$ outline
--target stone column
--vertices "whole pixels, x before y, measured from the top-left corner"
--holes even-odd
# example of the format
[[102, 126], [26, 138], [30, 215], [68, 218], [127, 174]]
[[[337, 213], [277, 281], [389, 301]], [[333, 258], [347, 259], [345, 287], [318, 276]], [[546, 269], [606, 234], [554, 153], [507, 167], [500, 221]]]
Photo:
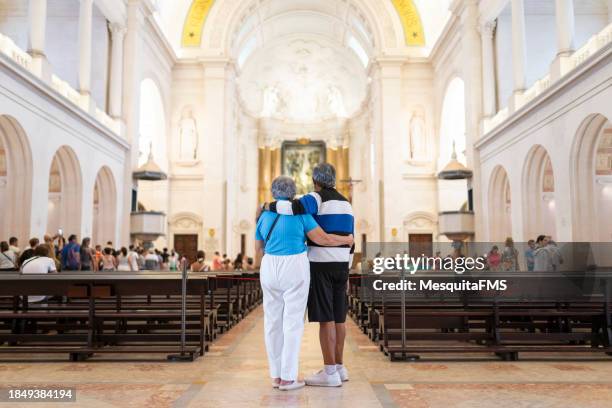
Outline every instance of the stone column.
[[121, 233], [121, 242], [130, 242], [130, 222], [132, 190], [137, 188], [137, 184], [133, 180], [132, 173], [138, 166], [139, 136], [140, 90], [140, 85], [142, 78], [142, 61], [143, 43], [142, 36], [145, 29], [144, 25], [149, 13], [145, 3], [130, 0], [127, 4], [127, 14], [125, 46], [125, 53], [123, 61], [123, 71], [124, 77], [122, 83], [123, 88], [122, 95], [123, 118], [125, 122], [125, 136], [131, 146], [130, 150], [126, 155], [124, 178], [123, 196], [125, 197], [123, 208], [124, 212], [123, 229]]
[[554, 81], [563, 76], [568, 69], [567, 65], [568, 57], [573, 53], [575, 46], [575, 21], [573, 0], [555, 0], [557, 43], [557, 55], [551, 66], [551, 79]]
[[79, 46], [79, 61], [78, 80], [79, 92], [83, 95], [90, 95], [91, 91], [91, 66], [92, 44], [92, 34], [93, 0], [80, 0], [79, 23], [79, 36], [78, 40]]
[[558, 55], [569, 55], [574, 51], [575, 43], [575, 21], [573, 0], [555, 0], [556, 14], [556, 27], [557, 35]]
[[608, 22], [611, 23], [612, 23], [612, 0], [608, 0], [607, 4], [608, 6]]
[[45, 53], [46, 26], [47, 12], [47, 0], [29, 0], [28, 13], [28, 52], [33, 58], [33, 72], [45, 80], [50, 82], [51, 73]]
[[461, 37], [463, 77], [465, 84], [466, 151], [466, 159], [467, 167], [473, 171], [473, 178], [468, 181], [468, 188], [472, 191], [473, 203], [473, 210], [476, 214], [475, 221], [475, 239], [477, 240], [482, 237], [483, 214], [482, 199], [485, 193], [481, 191], [480, 180], [480, 165], [479, 152], [474, 146], [480, 137], [480, 125], [483, 115], [483, 65], [482, 40], [479, 30], [479, 17], [478, 0], [465, 0], [456, 12], [460, 18], [461, 24]]
[[402, 106], [402, 66], [406, 61], [398, 57], [397, 59], [387, 59], [378, 61], [380, 69], [380, 122], [381, 133], [376, 143], [380, 143], [381, 148], [377, 152], [377, 157], [380, 161], [377, 169], [379, 178], [378, 195], [380, 202], [379, 214], [380, 218], [380, 243], [391, 239], [391, 231], [403, 214], [398, 213], [398, 207], [394, 205], [403, 199], [403, 192], [396, 187], [402, 185], [409, 190], [416, 187], [405, 183], [398, 168], [398, 164], [403, 162], [403, 150], [398, 148], [397, 143], [405, 133], [406, 125], [404, 121]]
[[[227, 115], [227, 101], [228, 97], [226, 76], [230, 73], [227, 66], [230, 61], [222, 60], [202, 61], [204, 84], [202, 95], [203, 104], [202, 113], [203, 122], [206, 126], [206, 136], [203, 141], [203, 150], [213, 155], [214, 159], [203, 161], [203, 173], [207, 175], [203, 179], [202, 186], [205, 198], [201, 208], [206, 215], [204, 223], [204, 230], [214, 229], [216, 233], [215, 251], [227, 251], [227, 210], [227, 181], [228, 172], [226, 168], [232, 165], [225, 160], [228, 150], [232, 152], [226, 132], [231, 131], [226, 127]], [[231, 135], [231, 140], [235, 139]]]
[[512, 18], [512, 55], [513, 77], [513, 88], [514, 94], [509, 106], [513, 112], [516, 106], [516, 99], [522, 94], [526, 87], [526, 41], [524, 0], [511, 0]]
[[123, 80], [124, 39], [126, 31], [127, 31], [124, 25], [113, 23], [109, 25], [111, 33], [111, 56], [110, 79], [109, 83], [110, 87], [109, 98], [109, 112], [112, 118], [119, 119], [122, 115], [122, 102]]
[[485, 118], [490, 118], [495, 115], [497, 110], [496, 89], [495, 65], [494, 44], [493, 44], [496, 25], [495, 21], [483, 23], [481, 30], [482, 51], [483, 95], [483, 114]]

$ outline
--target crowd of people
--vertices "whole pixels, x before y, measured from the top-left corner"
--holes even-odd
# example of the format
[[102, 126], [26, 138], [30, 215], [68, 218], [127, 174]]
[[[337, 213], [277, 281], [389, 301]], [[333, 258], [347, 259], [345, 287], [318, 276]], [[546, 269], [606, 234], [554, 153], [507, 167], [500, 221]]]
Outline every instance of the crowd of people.
[[[25, 273], [46, 273], [62, 271], [126, 271], [155, 270], [176, 271], [180, 269], [181, 258], [177, 251], [166, 248], [159, 250], [154, 248], [146, 249], [142, 247], [133, 245], [116, 249], [110, 241], [103, 245], [92, 245], [90, 238], [85, 238], [79, 242], [76, 235], [70, 235], [67, 240], [61, 235], [45, 235], [43, 242], [36, 238], [31, 238], [26, 248], [20, 248], [19, 240], [13, 236], [7, 241], [0, 242], [0, 271], [21, 271]], [[245, 258], [242, 254], [238, 254], [232, 262], [224, 253], [222, 257], [219, 252], [215, 252], [211, 262], [207, 262], [204, 251], [198, 251], [196, 258], [189, 268], [193, 272], [255, 270], [253, 257]]]
[[[527, 247], [524, 252], [525, 263], [527, 271], [548, 272], [553, 272], [558, 270], [563, 263], [563, 257], [559, 248], [551, 236], [545, 235], [539, 235], [536, 240], [531, 239], [527, 243]], [[502, 252], [496, 244], [491, 249], [486, 257], [488, 270], [495, 271], [516, 271], [521, 270], [519, 262], [519, 251], [515, 247], [513, 239], [509, 237], [506, 239]]]

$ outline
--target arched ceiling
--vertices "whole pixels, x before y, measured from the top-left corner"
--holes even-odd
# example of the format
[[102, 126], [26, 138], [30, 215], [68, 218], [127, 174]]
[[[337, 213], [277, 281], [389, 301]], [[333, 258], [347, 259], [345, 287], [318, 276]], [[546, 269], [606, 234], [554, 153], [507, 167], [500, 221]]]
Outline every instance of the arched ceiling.
[[[336, 118], [351, 117], [359, 111], [367, 95], [369, 83], [368, 71], [372, 58], [387, 51], [396, 52], [410, 48], [420, 51], [433, 46], [446, 20], [443, 16], [448, 14], [448, 0], [171, 0], [158, 0], [158, 18], [163, 22], [175, 22], [175, 26], [167, 25], [164, 29], [169, 36], [176, 35], [183, 56], [211, 55], [228, 57], [236, 62], [237, 86], [243, 107], [253, 116], [276, 118], [280, 120], [307, 123]], [[429, 21], [439, 32], [428, 29]], [[178, 28], [176, 21], [184, 22]]]
[[[397, 32], [398, 38], [403, 38], [404, 46], [415, 47], [424, 47], [430, 49], [434, 46], [450, 14], [448, 10], [451, 0], [366, 0], [375, 15], [388, 8], [396, 12], [393, 18], [398, 20], [396, 28], [390, 28]], [[205, 46], [203, 39], [204, 28], [210, 15], [224, 3], [232, 0], [156, 0], [159, 11], [158, 16], [161, 23], [172, 44], [178, 49], [196, 48]], [[324, 12], [330, 12], [338, 15], [342, 19], [347, 10], [353, 9], [357, 10], [356, 4], [359, 0], [327, 0]], [[311, 11], [317, 11], [319, 1], [298, 0], [281, 0], [285, 8], [294, 10]], [[278, 7], [270, 4], [275, 0], [256, 0], [249, 9], [252, 13], [261, 15], [261, 9]], [[389, 26], [383, 29], [390, 30]], [[247, 4], [247, 0], [241, 0]], [[228, 19], [235, 16], [227, 16]], [[399, 34], [398, 30], [404, 31]], [[377, 29], [383, 30], [381, 26]]]

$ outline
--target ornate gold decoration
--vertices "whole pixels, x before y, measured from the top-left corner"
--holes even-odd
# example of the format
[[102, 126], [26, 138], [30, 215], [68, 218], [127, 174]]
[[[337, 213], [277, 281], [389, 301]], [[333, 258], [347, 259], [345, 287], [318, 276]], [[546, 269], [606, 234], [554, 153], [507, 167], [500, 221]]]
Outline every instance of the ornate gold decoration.
[[215, 234], [215, 229], [213, 228], [211, 228], [208, 230], [208, 234], [210, 238], [214, 238]]
[[345, 181], [349, 179], [349, 147], [339, 147], [337, 148], [327, 148], [327, 154], [326, 152], [327, 162], [335, 166], [336, 172], [336, 189], [347, 198], [350, 198], [351, 194], [351, 185]]
[[306, 137], [302, 137], [298, 139], [297, 138], [297, 142], [301, 145], [306, 145], [310, 144], [310, 139]]
[[202, 33], [205, 22], [210, 10], [213, 5], [215, 0], [193, 0], [188, 12], [185, 22], [182, 35], [182, 47], [198, 47], [201, 43]]
[[270, 187], [273, 180], [277, 177], [281, 175], [281, 153], [279, 148], [263, 147], [259, 147], [259, 165], [258, 200], [260, 204], [267, 202], [272, 201], [272, 197]]
[[393, 228], [392, 227], [391, 232], [392, 237], [397, 237], [398, 233], [398, 229], [397, 228]]
[[417, 8], [412, 0], [391, 0], [395, 7], [399, 15], [404, 31], [406, 44], [410, 46], [425, 46], [425, 38], [423, 25]]

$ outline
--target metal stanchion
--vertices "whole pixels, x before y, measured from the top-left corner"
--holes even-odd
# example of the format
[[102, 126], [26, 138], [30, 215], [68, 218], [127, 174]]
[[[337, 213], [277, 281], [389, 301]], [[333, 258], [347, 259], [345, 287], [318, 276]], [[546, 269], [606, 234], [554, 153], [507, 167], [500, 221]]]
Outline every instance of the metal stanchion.
[[[411, 354], [413, 355], [406, 354], [406, 293], [405, 289], [401, 291], [401, 298], [400, 302], [401, 306], [401, 313], [400, 311], [401, 319], [401, 350], [402, 348], [401, 356], [401, 360], [405, 360], [412, 361], [418, 360], [420, 357], [417, 355]], [[403, 284], [405, 277], [405, 273], [406, 271], [403, 267], [400, 271], [400, 283]]]
[[187, 289], [187, 260], [183, 257], [181, 260], [182, 269], [181, 304], [181, 323], [180, 346], [180, 354], [170, 355], [167, 358], [168, 360], [173, 361], [193, 361], [195, 358], [194, 354], [188, 354], [185, 352], [186, 340], [186, 311]]
[[[405, 347], [406, 349], [406, 324], [405, 319], [406, 295], [405, 290], [401, 290], [401, 336], [402, 354], [402, 358], [406, 358]], [[400, 284], [404, 283], [405, 274], [405, 270], [403, 267], [400, 272]]]

